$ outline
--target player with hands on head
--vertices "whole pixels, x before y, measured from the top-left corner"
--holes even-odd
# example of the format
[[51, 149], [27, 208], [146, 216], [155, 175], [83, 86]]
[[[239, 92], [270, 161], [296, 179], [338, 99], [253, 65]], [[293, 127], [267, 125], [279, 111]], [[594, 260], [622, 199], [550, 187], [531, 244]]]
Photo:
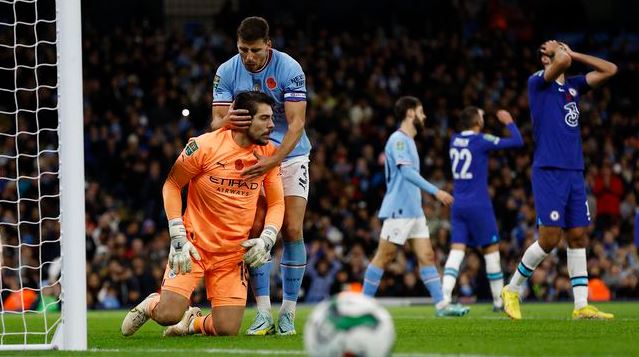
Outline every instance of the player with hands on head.
[[[617, 73], [616, 64], [599, 58], [573, 51], [567, 44], [552, 40], [544, 43], [539, 49], [540, 61], [544, 68], [528, 78], [528, 93], [535, 145], [532, 173], [532, 187], [539, 234], [539, 239], [527, 248], [508, 285], [501, 290], [504, 303], [504, 310], [509, 317], [517, 320], [522, 318], [519, 301], [519, 293], [523, 284], [531, 277], [535, 269], [559, 243], [563, 236], [567, 242], [567, 266], [573, 290], [574, 304], [572, 319], [613, 319], [614, 315], [600, 311], [588, 303], [588, 277], [586, 251], [588, 240], [586, 228], [590, 225], [591, 218], [587, 200], [584, 176], [584, 161], [581, 141], [579, 99], [589, 90], [600, 86]], [[575, 61], [594, 69], [585, 75], [566, 77], [566, 72]]]
[[[163, 187], [164, 206], [169, 223], [169, 231], [171, 239], [169, 256], [160, 294], [154, 293], [150, 295], [127, 314], [121, 326], [122, 335], [132, 336], [149, 318], [164, 326], [169, 326], [164, 333], [165, 337], [200, 333], [206, 335], [236, 335], [240, 327], [246, 303], [248, 284], [248, 272], [246, 266], [258, 267], [270, 260], [270, 250], [282, 224], [284, 213], [284, 198], [279, 166], [250, 181], [240, 175], [244, 168], [257, 163], [258, 157], [272, 155], [276, 149], [269, 139], [273, 127], [273, 99], [261, 92], [244, 92], [237, 95], [234, 105], [237, 110], [243, 110], [251, 119], [251, 125], [243, 129], [219, 130], [204, 134], [189, 141], [172, 168]], [[261, 190], [265, 191], [267, 208], [264, 231], [256, 238], [248, 239]], [[199, 308], [189, 307], [191, 295], [203, 277], [208, 298], [212, 306], [212, 313], [203, 317]], [[182, 214], [182, 188], [188, 184], [186, 211]]]

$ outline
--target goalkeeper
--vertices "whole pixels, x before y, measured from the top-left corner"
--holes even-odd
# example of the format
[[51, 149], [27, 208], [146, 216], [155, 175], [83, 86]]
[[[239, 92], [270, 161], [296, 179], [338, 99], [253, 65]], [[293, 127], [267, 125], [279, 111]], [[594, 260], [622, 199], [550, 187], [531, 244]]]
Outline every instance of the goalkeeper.
[[[244, 168], [255, 164], [260, 157], [272, 155], [276, 149], [268, 140], [273, 128], [273, 99], [261, 92], [242, 92], [235, 98], [234, 109], [251, 117], [251, 125], [246, 129], [230, 130], [222, 129], [191, 139], [175, 163], [163, 187], [163, 195], [171, 240], [169, 256], [160, 294], [156, 293], [150, 295], [126, 315], [121, 327], [122, 335], [131, 336], [149, 319], [168, 327], [163, 335], [170, 336], [200, 333], [206, 335], [236, 335], [240, 327], [246, 303], [248, 267], [258, 267], [270, 260], [270, 252], [282, 223], [284, 211], [284, 198], [279, 166], [252, 180], [245, 180], [241, 175]], [[265, 191], [268, 208], [264, 228], [259, 238], [247, 239], [254, 219], [261, 188]], [[204, 276], [207, 295], [212, 307], [212, 313], [203, 317], [198, 307], [190, 307], [190, 295]], [[181, 188], [189, 184], [186, 211], [182, 217]]]

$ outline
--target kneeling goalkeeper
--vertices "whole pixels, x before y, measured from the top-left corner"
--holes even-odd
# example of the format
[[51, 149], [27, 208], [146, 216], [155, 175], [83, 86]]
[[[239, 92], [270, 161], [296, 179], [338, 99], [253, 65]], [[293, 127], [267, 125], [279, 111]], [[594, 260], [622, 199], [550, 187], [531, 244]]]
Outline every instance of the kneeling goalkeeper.
[[[171, 240], [169, 256], [160, 294], [153, 293], [128, 313], [121, 326], [122, 335], [132, 336], [149, 318], [168, 328], [164, 332], [165, 337], [200, 333], [206, 335], [236, 335], [240, 327], [246, 303], [247, 289], [247, 266], [258, 267], [270, 260], [270, 252], [282, 223], [284, 211], [284, 198], [279, 166], [258, 178], [248, 181], [240, 176], [243, 169], [256, 163], [259, 157], [271, 155], [276, 149], [269, 141], [269, 135], [273, 129], [273, 100], [262, 92], [242, 92], [235, 98], [233, 115], [250, 117], [251, 123], [248, 129], [234, 130], [220, 129], [190, 140], [175, 163], [163, 187], [163, 195]], [[266, 195], [268, 206], [264, 229], [258, 238], [248, 239], [262, 186]], [[212, 307], [212, 313], [203, 317], [198, 307], [189, 307], [191, 294], [204, 276], [207, 295]], [[182, 217], [181, 189], [188, 184], [187, 209]]]

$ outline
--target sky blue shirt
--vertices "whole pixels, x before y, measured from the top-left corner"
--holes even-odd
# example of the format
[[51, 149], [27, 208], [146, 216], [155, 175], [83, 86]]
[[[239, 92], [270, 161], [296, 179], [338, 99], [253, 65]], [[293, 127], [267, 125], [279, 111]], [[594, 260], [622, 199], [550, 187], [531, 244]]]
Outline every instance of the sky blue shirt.
[[556, 81], [546, 82], [543, 75], [544, 71], [539, 71], [529, 77], [528, 84], [529, 105], [533, 124], [533, 136], [535, 144], [533, 167], [546, 167], [573, 170], [584, 170], [581, 134], [579, 124], [579, 99], [589, 88], [584, 75], [575, 76], [566, 78], [563, 85]]
[[389, 138], [385, 147], [385, 178], [387, 189], [378, 216], [381, 218], [417, 218], [425, 216], [421, 204], [421, 192], [420, 188], [403, 177], [399, 170], [402, 165], [404, 170], [408, 169], [420, 172], [420, 162], [414, 139], [397, 129]]
[[[213, 83], [213, 106], [229, 106], [237, 94], [244, 91], [256, 90], [261, 91], [269, 95], [275, 100], [274, 113], [274, 123], [275, 127], [270, 137], [271, 141], [277, 146], [281, 145], [282, 140], [288, 129], [288, 123], [286, 119], [284, 105], [285, 101], [306, 101], [305, 76], [299, 63], [286, 53], [271, 49], [265, 65], [259, 70], [253, 73], [245, 68], [239, 53], [218, 67]], [[311, 146], [305, 130], [296, 146], [285, 159], [310, 154]]]

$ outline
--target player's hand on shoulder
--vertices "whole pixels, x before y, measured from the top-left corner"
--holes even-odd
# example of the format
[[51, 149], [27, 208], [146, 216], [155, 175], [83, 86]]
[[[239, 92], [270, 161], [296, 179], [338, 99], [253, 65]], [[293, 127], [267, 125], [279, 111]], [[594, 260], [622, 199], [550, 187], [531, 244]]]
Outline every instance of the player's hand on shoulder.
[[435, 196], [440, 202], [446, 206], [448, 206], [452, 204], [454, 200], [452, 195], [451, 195], [447, 192], [442, 190], [438, 190], [435, 194]]
[[497, 116], [497, 118], [502, 124], [507, 125], [513, 123], [514, 121], [511, 115], [508, 111], [504, 110], [498, 110], [496, 114]]
[[171, 239], [169, 256], [168, 259], [169, 267], [174, 274], [186, 274], [191, 272], [192, 268], [192, 261], [191, 257], [197, 261], [202, 260], [196, 249], [187, 238], [185, 228], [181, 218], [169, 220], [169, 232]]
[[224, 126], [230, 129], [245, 129], [249, 127], [251, 123], [251, 117], [249, 114], [248, 110], [244, 109], [234, 109], [232, 105], [227, 112], [223, 119], [224, 123]]

